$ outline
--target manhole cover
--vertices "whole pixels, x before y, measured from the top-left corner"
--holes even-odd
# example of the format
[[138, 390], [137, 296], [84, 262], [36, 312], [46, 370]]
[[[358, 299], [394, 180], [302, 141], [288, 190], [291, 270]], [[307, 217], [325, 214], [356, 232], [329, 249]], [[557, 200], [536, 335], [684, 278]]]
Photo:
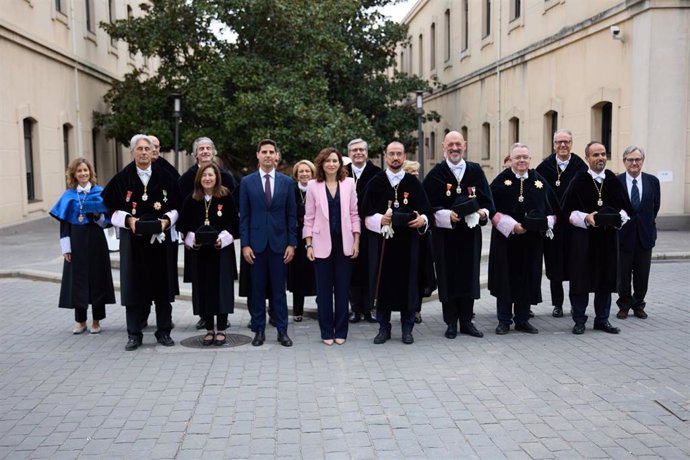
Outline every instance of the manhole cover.
[[205, 334], [203, 335], [195, 336], [187, 338], [181, 341], [181, 345], [189, 348], [212, 349], [218, 349], [241, 346], [251, 342], [251, 337], [239, 334], [227, 334], [227, 344], [219, 347], [217, 346], [204, 346], [202, 343]]

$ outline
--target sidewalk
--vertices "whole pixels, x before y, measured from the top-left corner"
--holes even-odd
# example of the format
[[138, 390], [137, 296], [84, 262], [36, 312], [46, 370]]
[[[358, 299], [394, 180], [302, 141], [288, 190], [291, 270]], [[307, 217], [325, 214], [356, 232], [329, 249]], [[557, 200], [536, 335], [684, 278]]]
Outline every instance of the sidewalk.
[[[189, 301], [177, 301], [173, 307], [175, 348], [156, 346], [152, 327], [146, 330], [142, 348], [127, 353], [124, 309], [118, 305], [109, 306], [101, 335], [71, 335], [72, 312], [56, 308], [60, 284], [25, 278], [27, 272], [59, 274], [61, 265], [56, 222], [43, 220], [0, 231], [0, 309], [4, 317], [0, 327], [0, 458], [191, 458], [419, 459], [498, 458], [521, 459], [552, 458], [686, 458], [690, 457], [690, 308], [688, 296], [690, 234], [682, 232], [661, 232], [655, 256], [668, 258], [653, 262], [648, 307], [649, 319], [610, 320], [623, 331], [615, 336], [591, 330], [591, 317], [585, 335], [571, 335], [572, 319], [551, 317], [548, 301], [534, 308], [539, 335], [519, 334], [495, 335], [495, 302], [484, 289], [476, 307], [476, 326], [486, 334], [481, 340], [462, 335], [454, 340], [445, 339], [440, 303], [433, 300], [423, 304], [424, 322], [414, 328], [415, 344], [402, 345], [399, 328], [394, 327], [392, 340], [382, 346], [371, 343], [378, 326], [370, 324], [351, 325], [346, 345], [327, 347], [320, 343], [318, 323], [311, 319], [288, 325], [295, 347], [283, 348], [275, 340], [275, 330], [268, 329], [266, 345], [195, 349], [180, 343], [198, 336]], [[247, 311], [239, 307], [231, 317], [231, 335], [250, 336]], [[549, 299], [548, 282], [542, 284], [544, 298]]]

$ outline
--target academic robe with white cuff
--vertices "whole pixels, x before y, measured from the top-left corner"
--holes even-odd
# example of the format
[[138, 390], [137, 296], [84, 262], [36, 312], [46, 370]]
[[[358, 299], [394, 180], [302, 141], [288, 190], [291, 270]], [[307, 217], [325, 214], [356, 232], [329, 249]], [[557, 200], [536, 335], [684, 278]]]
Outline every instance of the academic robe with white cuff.
[[[371, 305], [376, 294], [377, 277], [380, 268], [380, 280], [378, 284], [377, 308], [385, 308], [394, 311], [408, 312], [416, 310], [424, 288], [424, 279], [420, 274], [420, 246], [423, 234], [427, 230], [424, 226], [418, 229], [411, 228], [406, 225], [394, 226], [394, 236], [386, 241], [383, 249], [383, 237], [378, 233], [368, 229], [368, 261]], [[411, 213], [415, 211], [426, 216], [431, 223], [431, 208], [424, 190], [416, 177], [406, 173], [397, 188], [397, 199], [399, 207], [395, 208], [393, 204], [396, 196], [395, 189], [390, 183], [385, 171], [381, 171], [373, 177], [367, 186], [361, 209], [362, 214], [367, 217], [377, 214], [385, 215], [390, 201], [393, 212]], [[382, 249], [384, 254], [381, 268], [379, 264]]]

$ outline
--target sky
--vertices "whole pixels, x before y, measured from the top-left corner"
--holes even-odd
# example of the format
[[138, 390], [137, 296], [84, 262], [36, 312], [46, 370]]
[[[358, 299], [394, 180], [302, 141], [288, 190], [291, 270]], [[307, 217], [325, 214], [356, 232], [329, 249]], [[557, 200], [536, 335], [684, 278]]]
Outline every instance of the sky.
[[392, 20], [399, 22], [403, 19], [405, 15], [409, 12], [416, 2], [418, 0], [404, 0], [404, 1], [397, 3], [394, 5], [388, 5], [382, 8], [381, 7], [381, 12], [387, 16], [390, 16]]

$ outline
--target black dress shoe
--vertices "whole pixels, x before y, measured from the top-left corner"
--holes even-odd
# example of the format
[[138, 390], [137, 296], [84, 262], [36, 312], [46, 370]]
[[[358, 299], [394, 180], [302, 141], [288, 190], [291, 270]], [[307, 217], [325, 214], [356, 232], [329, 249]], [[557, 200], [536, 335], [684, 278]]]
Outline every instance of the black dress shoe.
[[363, 318], [366, 322], [371, 323], [378, 323], [378, 322], [375, 317], [374, 318], [371, 312], [368, 312], [363, 314]]
[[552, 316], [558, 318], [563, 317], [563, 311], [562, 307], [555, 306], [553, 309], [552, 314]]
[[169, 333], [161, 333], [157, 332], [156, 331], [155, 336], [159, 344], [160, 344], [167, 347], [174, 346], [175, 342], [174, 341], [170, 336]]
[[613, 326], [607, 321], [605, 323], [599, 324], [594, 324], [593, 329], [596, 330], [600, 330], [606, 332], [606, 333], [617, 334], [620, 332], [620, 329]]
[[576, 323], [572, 330], [572, 333], [578, 335], [584, 334], [585, 330], [585, 324], [583, 323]]
[[415, 341], [411, 332], [403, 332], [402, 335], [402, 343], [407, 344], [411, 344]]
[[525, 332], [531, 334], [538, 334], [539, 330], [528, 322], [524, 323], [517, 324], [515, 325], [515, 329], [516, 331]]
[[382, 344], [384, 343], [391, 338], [391, 334], [390, 331], [383, 330], [379, 330], [378, 334], [377, 335], [374, 339], [374, 344]]
[[510, 325], [505, 323], [499, 323], [494, 332], [498, 335], [505, 335], [509, 333], [510, 329]]
[[451, 339], [455, 339], [457, 336], [457, 325], [455, 324], [449, 324], [444, 334], [446, 338]]
[[206, 324], [204, 319], [202, 318], [200, 319], [199, 319], [195, 326], [196, 329], [199, 330], [204, 329], [206, 328]]
[[627, 318], [629, 314], [629, 311], [630, 310], [621, 308], [617, 314], [616, 315], [617, 318], [622, 320]]
[[265, 335], [264, 331], [258, 331], [257, 333], [256, 331], [254, 338], [251, 342], [253, 346], [262, 346], [265, 340]]
[[479, 338], [483, 337], [483, 333], [477, 329], [476, 328], [473, 323], [467, 323], [465, 324], [461, 324], [460, 327], [460, 333], [468, 335]]
[[137, 338], [133, 337], [130, 337], [125, 347], [126, 352], [127, 351], [132, 351], [137, 349], [142, 343], [142, 339]]
[[359, 323], [362, 319], [362, 315], [358, 313], [353, 313], [349, 320], [349, 322], [355, 324], [355, 323]]
[[292, 340], [291, 340], [288, 335], [286, 331], [285, 333], [278, 333], [277, 341], [283, 346], [287, 347], [291, 347], [293, 344]]

